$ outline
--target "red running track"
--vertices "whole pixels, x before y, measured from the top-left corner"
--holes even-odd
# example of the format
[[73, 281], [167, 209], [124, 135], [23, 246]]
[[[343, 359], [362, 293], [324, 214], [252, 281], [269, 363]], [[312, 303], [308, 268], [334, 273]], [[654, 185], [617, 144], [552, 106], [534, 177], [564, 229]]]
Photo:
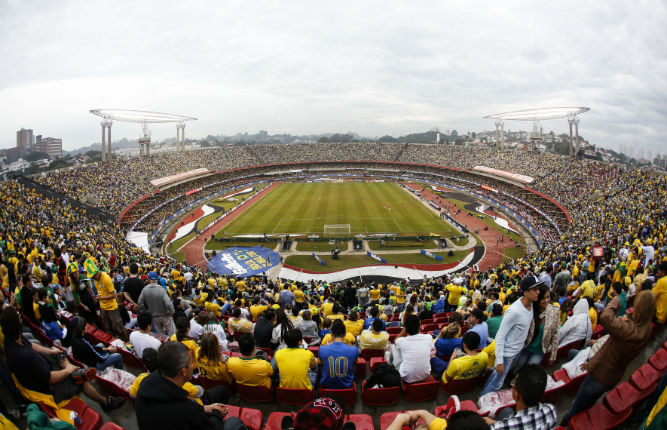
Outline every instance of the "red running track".
[[201, 217], [204, 213], [203, 209], [203, 205], [202, 205], [189, 214], [183, 219], [181, 224], [173, 228], [166, 242], [169, 243], [176, 235], [179, 228], [183, 225], [187, 224], [196, 220]]
[[[502, 253], [505, 248], [514, 248], [514, 242], [509, 236], [500, 233], [494, 229], [483, 230], [486, 224], [477, 217], [468, 215], [468, 211], [462, 209], [458, 215], [454, 211], [459, 208], [434, 193], [429, 188], [423, 189], [424, 187], [418, 184], [410, 183], [405, 183], [405, 185], [414, 190], [420, 191], [423, 198], [436, 204], [450, 208], [450, 216], [461, 224], [465, 226], [472, 231], [479, 229], [478, 235], [486, 247], [486, 251], [484, 256], [478, 265], [480, 271], [485, 271], [490, 268], [494, 268], [500, 265], [503, 259]], [[504, 236], [504, 242], [496, 243], [499, 235]], [[461, 192], [456, 190], [450, 190], [454, 192]]]
[[205, 268], [207, 262], [204, 251], [204, 247], [207, 241], [206, 238], [217, 233], [219, 231], [265, 195], [275, 188], [280, 183], [273, 183], [262, 191], [246, 201], [239, 207], [230, 214], [217, 222], [203, 235], [199, 235], [194, 238], [183, 247], [186, 255], [186, 260], [189, 265]]

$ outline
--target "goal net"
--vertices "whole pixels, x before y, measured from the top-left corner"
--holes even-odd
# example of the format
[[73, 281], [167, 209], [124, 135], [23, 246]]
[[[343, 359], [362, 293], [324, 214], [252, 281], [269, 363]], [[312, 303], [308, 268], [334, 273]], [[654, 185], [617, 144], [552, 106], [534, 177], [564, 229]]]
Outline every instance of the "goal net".
[[328, 225], [324, 225], [324, 234], [327, 235], [343, 234], [347, 234], [351, 233], [351, 228], [350, 224], [326, 224]]

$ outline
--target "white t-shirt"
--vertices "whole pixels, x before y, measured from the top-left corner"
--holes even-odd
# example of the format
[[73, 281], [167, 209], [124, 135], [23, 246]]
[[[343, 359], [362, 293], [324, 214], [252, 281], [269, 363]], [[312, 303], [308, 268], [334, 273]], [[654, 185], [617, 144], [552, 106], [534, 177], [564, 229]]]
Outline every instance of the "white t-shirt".
[[135, 350], [135, 354], [141, 359], [143, 352], [146, 348], [153, 348], [157, 350], [160, 347], [161, 343], [158, 339], [148, 334], [143, 333], [135, 329], [130, 335], [129, 339]]
[[201, 337], [204, 333], [205, 331], [203, 326], [198, 323], [195, 319], [191, 319], [190, 322], [190, 329], [188, 335], [190, 337], [196, 340], [197, 341], [199, 341]]
[[410, 336], [397, 338], [395, 344], [401, 356], [401, 362], [399, 370], [402, 379], [407, 383], [421, 382], [429, 376], [431, 371], [430, 362], [430, 354], [432, 343], [432, 337], [427, 334], [418, 334]]

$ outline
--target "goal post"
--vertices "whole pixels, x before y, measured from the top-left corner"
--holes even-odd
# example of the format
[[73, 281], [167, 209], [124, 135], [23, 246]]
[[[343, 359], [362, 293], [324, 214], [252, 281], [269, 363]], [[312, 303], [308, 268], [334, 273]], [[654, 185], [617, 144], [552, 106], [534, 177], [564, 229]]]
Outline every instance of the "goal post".
[[349, 234], [351, 233], [351, 228], [350, 224], [325, 224], [323, 231], [324, 235]]

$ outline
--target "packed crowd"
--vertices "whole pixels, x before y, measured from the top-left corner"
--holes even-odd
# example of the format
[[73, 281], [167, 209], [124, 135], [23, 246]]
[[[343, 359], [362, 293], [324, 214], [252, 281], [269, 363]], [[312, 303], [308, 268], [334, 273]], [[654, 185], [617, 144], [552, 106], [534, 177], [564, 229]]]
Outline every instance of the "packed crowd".
[[[206, 273], [177, 262], [150, 256], [126, 243], [118, 226], [104, 224], [65, 204], [41, 196], [13, 181], [0, 185], [0, 199], [5, 209], [0, 215], [0, 271], [3, 293], [2, 328], [4, 334], [2, 380], [19, 404], [23, 397], [36, 402], [51, 397], [55, 405], [82, 391], [105, 409], [120, 407], [122, 399], [102, 394], [91, 382], [94, 371], [107, 374], [122, 370], [122, 353], [130, 351], [150, 370], [147, 374], [121, 376], [135, 400], [139, 428], [212, 428], [243, 428], [243, 423], [225, 416], [226, 385], [235, 381], [238, 386], [296, 388], [342, 388], [354, 385], [355, 361], [367, 350], [378, 350], [388, 363], [372, 373], [367, 385], [372, 388], [422, 381], [430, 377], [447, 381], [481, 377], [491, 370], [479, 400], [503, 388], [516, 376], [540, 387], [546, 378], [539, 364], [553, 361], [557, 348], [577, 343], [570, 362], [585, 365], [588, 375], [563, 423], [587, 408], [619, 381], [627, 365], [642, 350], [652, 333], [651, 321], [662, 326], [667, 318], [667, 185], [665, 176], [651, 171], [629, 170], [584, 162], [568, 162], [569, 168], [558, 173], [562, 161], [548, 162], [537, 188], [560, 197], [574, 219], [571, 229], [556, 243], [536, 253], [486, 272], [468, 272], [420, 283], [362, 284], [295, 283], [263, 279], [237, 279]], [[493, 428], [526, 428], [527, 422], [540, 422], [539, 428], [554, 428], [558, 421], [553, 406], [541, 403], [518, 382], [513, 389], [526, 401], [513, 417], [497, 416]], [[86, 336], [87, 327], [97, 327], [119, 339], [112, 344], [92, 344]], [[322, 399], [286, 427], [305, 428], [302, 421], [317, 415]], [[201, 378], [220, 382], [213, 392], [192, 383], [195, 370]], [[56, 347], [40, 346], [32, 336], [40, 328]], [[456, 427], [433, 415], [422, 415], [437, 428]], [[416, 415], [397, 417], [397, 424], [415, 422]], [[592, 256], [595, 243], [605, 247], [603, 257]], [[607, 337], [592, 339], [600, 324]], [[318, 359], [307, 347], [319, 345]], [[67, 176], [67, 180], [79, 187], [77, 176]], [[53, 176], [41, 179], [55, 187]], [[428, 324], [446, 315], [435, 328]], [[114, 201], [128, 196], [106, 195]], [[401, 155], [408, 158], [411, 144]]]

